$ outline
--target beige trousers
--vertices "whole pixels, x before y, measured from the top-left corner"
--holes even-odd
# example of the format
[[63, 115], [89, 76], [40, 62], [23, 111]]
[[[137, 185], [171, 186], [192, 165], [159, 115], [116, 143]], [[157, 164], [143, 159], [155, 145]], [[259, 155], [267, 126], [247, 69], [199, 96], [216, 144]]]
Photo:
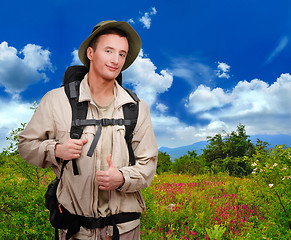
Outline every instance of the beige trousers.
[[[140, 240], [140, 226], [137, 226], [137, 227], [130, 231], [122, 234], [120, 234], [120, 240]], [[107, 240], [107, 236], [106, 231], [107, 233], [107, 227], [106, 227], [102, 229], [97, 229], [96, 234], [97, 235], [92, 238], [89, 239], [91, 240]], [[65, 240], [65, 236], [66, 234], [64, 231], [60, 230], [60, 240]], [[72, 240], [78, 240], [80, 239], [74, 238], [73, 237], [69, 239]], [[112, 237], [109, 237], [109, 240], [112, 240]]]

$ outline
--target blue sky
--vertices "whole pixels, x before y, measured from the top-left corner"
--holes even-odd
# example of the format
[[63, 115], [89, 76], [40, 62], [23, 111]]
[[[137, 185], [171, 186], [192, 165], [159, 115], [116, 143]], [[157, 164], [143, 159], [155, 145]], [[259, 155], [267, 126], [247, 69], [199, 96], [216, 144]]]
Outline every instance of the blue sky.
[[268, 134], [272, 135], [283, 134], [291, 135], [291, 71], [290, 67], [291, 57], [291, 1], [285, 0], [278, 1], [250, 0], [239, 1], [229, 0], [184, 0], [178, 1], [160, 0], [134, 1], [128, 0], [120, 1], [81, 1], [69, 0], [28, 1], [6, 1], [1, 3], [0, 18], [0, 149], [5, 146], [5, 138], [11, 129], [19, 127], [21, 122], [28, 122], [33, 112], [30, 107], [34, 101], [39, 101], [46, 92], [61, 85], [63, 73], [68, 66], [80, 63], [76, 56], [77, 49], [98, 22], [112, 19], [130, 22], [142, 39], [142, 51], [134, 64], [124, 72], [124, 85], [130, 88], [149, 104], [154, 128], [159, 147], [176, 147], [191, 144], [198, 141], [205, 141], [207, 136], [211, 136], [224, 130], [228, 132], [235, 130], [239, 123], [245, 124], [248, 135], [261, 134]]

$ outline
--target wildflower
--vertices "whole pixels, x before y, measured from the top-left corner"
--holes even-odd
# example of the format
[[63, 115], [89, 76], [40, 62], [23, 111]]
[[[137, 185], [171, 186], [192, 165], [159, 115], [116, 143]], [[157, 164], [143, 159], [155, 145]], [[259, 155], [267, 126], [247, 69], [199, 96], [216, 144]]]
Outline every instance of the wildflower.
[[269, 184], [269, 187], [272, 188], [273, 186], [273, 184]]
[[273, 167], [275, 167], [279, 164], [276, 163], [274, 163]]
[[257, 163], [255, 162], [251, 165], [253, 166], [257, 166]]

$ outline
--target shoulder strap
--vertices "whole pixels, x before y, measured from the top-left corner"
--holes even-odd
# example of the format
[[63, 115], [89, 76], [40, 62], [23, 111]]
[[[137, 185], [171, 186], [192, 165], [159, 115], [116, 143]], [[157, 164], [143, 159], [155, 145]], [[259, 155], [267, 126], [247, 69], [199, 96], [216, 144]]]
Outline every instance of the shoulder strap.
[[[79, 91], [80, 83], [88, 71], [89, 69], [82, 65], [74, 65], [76, 66], [72, 66], [68, 67], [64, 74], [63, 79], [63, 85], [65, 89], [65, 92], [67, 96], [71, 106], [72, 112], [72, 122], [77, 120], [78, 119], [86, 119], [88, 106], [88, 102], [79, 102]], [[70, 135], [71, 139], [80, 139], [82, 135], [84, 127], [85, 126], [71, 126]], [[79, 175], [79, 173], [76, 162], [76, 159], [73, 159], [72, 162], [74, 175]]]
[[130, 103], [123, 105], [123, 109], [124, 119], [126, 120], [130, 120], [131, 122], [131, 124], [129, 125], [125, 125], [125, 139], [127, 143], [129, 155], [129, 165], [131, 166], [135, 165], [135, 157], [134, 152], [132, 146], [133, 132], [135, 128], [137, 122], [139, 110], [139, 99], [134, 92], [126, 88], [124, 88], [129, 94], [136, 102], [137, 103]]
[[[86, 119], [88, 107], [88, 102], [80, 102], [78, 101], [79, 97], [79, 93], [80, 81], [75, 81], [77, 82], [71, 82], [67, 84], [64, 85], [66, 94], [70, 103], [72, 111], [72, 122], [76, 121], [78, 119]], [[73, 139], [80, 139], [82, 135], [84, 127], [85, 126], [73, 126], [72, 124], [70, 132], [70, 137]], [[74, 175], [79, 175], [79, 173], [76, 162], [76, 159], [73, 159], [72, 162], [73, 167]]]

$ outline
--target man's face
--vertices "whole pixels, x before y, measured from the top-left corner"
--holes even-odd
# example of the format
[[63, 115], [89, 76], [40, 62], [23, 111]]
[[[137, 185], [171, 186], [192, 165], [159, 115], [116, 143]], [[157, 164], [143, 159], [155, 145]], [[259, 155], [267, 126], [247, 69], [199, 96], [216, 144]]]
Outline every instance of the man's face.
[[87, 56], [90, 61], [90, 70], [97, 78], [101, 78], [104, 80], [109, 81], [113, 80], [117, 77], [121, 70], [124, 64], [129, 48], [128, 41], [126, 37], [122, 37], [116, 34], [108, 34], [104, 35], [101, 35], [96, 43], [96, 47], [95, 52], [92, 47], [88, 47], [87, 52]]

